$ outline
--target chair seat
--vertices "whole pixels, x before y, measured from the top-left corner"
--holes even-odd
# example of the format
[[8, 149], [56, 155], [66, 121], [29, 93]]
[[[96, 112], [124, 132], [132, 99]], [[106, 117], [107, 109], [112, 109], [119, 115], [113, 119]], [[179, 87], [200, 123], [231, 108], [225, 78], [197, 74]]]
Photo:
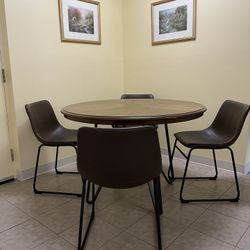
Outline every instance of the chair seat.
[[203, 130], [197, 131], [186, 131], [175, 133], [175, 138], [179, 141], [185, 146], [189, 148], [195, 148], [214, 149], [219, 149], [227, 147], [231, 142], [230, 140], [220, 134], [216, 133], [217, 132], [212, 129], [208, 128]]
[[[48, 146], [75, 146], [77, 143], [77, 130], [64, 128], [65, 127], [57, 127], [53, 132], [49, 131], [49, 133], [46, 133], [46, 131], [43, 131], [43, 135], [42, 133], [40, 139], [42, 142], [42, 143]], [[37, 135], [40, 136], [40, 134]]]

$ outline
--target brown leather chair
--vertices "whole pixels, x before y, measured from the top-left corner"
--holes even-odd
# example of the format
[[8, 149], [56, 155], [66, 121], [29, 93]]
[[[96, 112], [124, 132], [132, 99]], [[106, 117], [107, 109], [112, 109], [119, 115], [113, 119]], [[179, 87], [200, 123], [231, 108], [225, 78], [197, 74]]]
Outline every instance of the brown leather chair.
[[[123, 189], [132, 188], [149, 182], [153, 179], [154, 193], [153, 205], [154, 205], [157, 226], [158, 240], [158, 247], [162, 250], [161, 242], [160, 219], [160, 215], [162, 211], [160, 181], [160, 176], [162, 169], [162, 165], [161, 154], [157, 132], [155, 127], [151, 126], [140, 126], [142, 127], [112, 128], [94, 128], [84, 127], [79, 129], [78, 136], [78, 145], [77, 164], [78, 170], [83, 180], [79, 230], [78, 249], [83, 249], [93, 220], [95, 215], [95, 185], [103, 187], [118, 189]], [[92, 211], [85, 235], [83, 237], [83, 218], [86, 181], [92, 182]]]
[[[235, 163], [233, 151], [230, 147], [236, 141], [239, 136], [243, 126], [245, 120], [249, 111], [250, 107], [249, 105], [230, 100], [226, 100], [222, 105], [219, 110], [212, 124], [207, 128], [203, 130], [195, 131], [191, 131], [179, 132], [175, 134], [176, 139], [175, 141], [172, 158], [174, 154], [175, 148], [179, 150], [183, 156], [187, 159], [183, 177], [182, 182], [180, 193], [180, 198], [181, 202], [210, 201], [227, 201], [236, 202], [239, 200], [240, 194]], [[183, 191], [186, 178], [187, 179], [209, 179], [216, 180], [218, 172], [215, 151], [220, 149], [228, 149], [231, 154], [235, 182], [237, 193], [236, 197], [231, 198], [211, 199], [183, 199]], [[186, 177], [187, 172], [190, 158], [192, 152], [196, 149], [211, 149], [213, 153], [214, 162], [215, 170], [215, 176], [211, 177]], [[177, 142], [179, 142], [186, 147], [190, 149], [188, 155], [184, 154], [182, 150], [177, 146]]]
[[62, 172], [57, 169], [57, 163], [58, 159], [59, 147], [64, 147], [68, 146], [73, 147], [76, 151], [77, 139], [77, 130], [65, 128], [58, 121], [51, 105], [47, 100], [42, 100], [40, 101], [25, 105], [25, 108], [30, 121], [33, 132], [36, 137], [41, 144], [38, 149], [34, 176], [33, 187], [34, 192], [40, 194], [44, 193], [55, 194], [60, 194], [75, 195], [80, 196], [80, 194], [52, 191], [38, 190], [36, 187], [37, 174], [40, 154], [41, 148], [45, 146], [52, 147], [56, 147], [55, 170], [57, 174], [68, 173], [78, 174], [78, 172]]

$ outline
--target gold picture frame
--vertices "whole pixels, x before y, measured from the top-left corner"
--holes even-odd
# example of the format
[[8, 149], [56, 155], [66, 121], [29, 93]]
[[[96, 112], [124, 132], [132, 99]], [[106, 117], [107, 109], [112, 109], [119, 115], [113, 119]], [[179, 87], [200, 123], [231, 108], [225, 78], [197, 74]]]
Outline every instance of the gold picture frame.
[[196, 0], [163, 0], [151, 4], [151, 11], [152, 41], [152, 45], [156, 45], [168, 43], [177, 42], [196, 39], [196, 14], [197, 4]]
[[101, 33], [100, 10], [100, 3], [92, 0], [58, 0], [59, 9], [61, 41], [66, 42], [72, 42], [94, 44], [101, 44]]

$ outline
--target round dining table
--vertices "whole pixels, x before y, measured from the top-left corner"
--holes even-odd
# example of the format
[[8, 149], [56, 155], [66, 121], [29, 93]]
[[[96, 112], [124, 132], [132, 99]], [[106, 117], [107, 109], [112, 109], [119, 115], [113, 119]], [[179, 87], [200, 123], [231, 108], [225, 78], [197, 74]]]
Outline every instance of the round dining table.
[[174, 175], [171, 151], [170, 138], [169, 140], [168, 124], [187, 121], [201, 117], [206, 110], [206, 107], [198, 103], [186, 101], [167, 99], [116, 99], [114, 100], [104, 100], [84, 102], [69, 105], [63, 108], [61, 111], [65, 118], [75, 121], [83, 123], [97, 124], [118, 126], [121, 125], [132, 125], [136, 126], [145, 125], [154, 125], [165, 124], [165, 129], [167, 146], [169, 161], [169, 167], [168, 176], [163, 172], [164, 177], [169, 184], [174, 180]]

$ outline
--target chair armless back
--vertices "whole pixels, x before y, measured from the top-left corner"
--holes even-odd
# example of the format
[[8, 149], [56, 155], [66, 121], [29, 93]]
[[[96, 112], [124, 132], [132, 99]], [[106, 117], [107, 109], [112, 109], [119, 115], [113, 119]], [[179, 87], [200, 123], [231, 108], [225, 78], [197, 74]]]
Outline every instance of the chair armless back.
[[84, 127], [79, 129], [78, 134], [78, 147], [77, 162], [78, 170], [83, 177], [100, 186], [112, 188], [129, 188], [144, 184], [156, 177], [160, 175], [162, 168], [162, 163], [158, 135], [155, 127], [151, 126], [142, 126], [144, 127], [122, 128], [92, 128]]
[[121, 97], [121, 99], [154, 99], [154, 95], [152, 94], [123, 94]]
[[219, 110], [213, 122], [210, 127], [210, 129], [214, 131], [215, 133], [220, 135], [224, 138], [226, 146], [230, 146], [231, 145], [236, 141], [239, 136], [243, 126], [245, 120], [249, 111], [250, 107], [249, 105], [234, 101], [230, 100], [226, 100], [222, 105]]
[[43, 100], [29, 104], [25, 104], [25, 108], [31, 124], [32, 129], [35, 135], [40, 142], [45, 143], [46, 143], [46, 139], [50, 134], [61, 126], [58, 121], [51, 105], [47, 100]]

